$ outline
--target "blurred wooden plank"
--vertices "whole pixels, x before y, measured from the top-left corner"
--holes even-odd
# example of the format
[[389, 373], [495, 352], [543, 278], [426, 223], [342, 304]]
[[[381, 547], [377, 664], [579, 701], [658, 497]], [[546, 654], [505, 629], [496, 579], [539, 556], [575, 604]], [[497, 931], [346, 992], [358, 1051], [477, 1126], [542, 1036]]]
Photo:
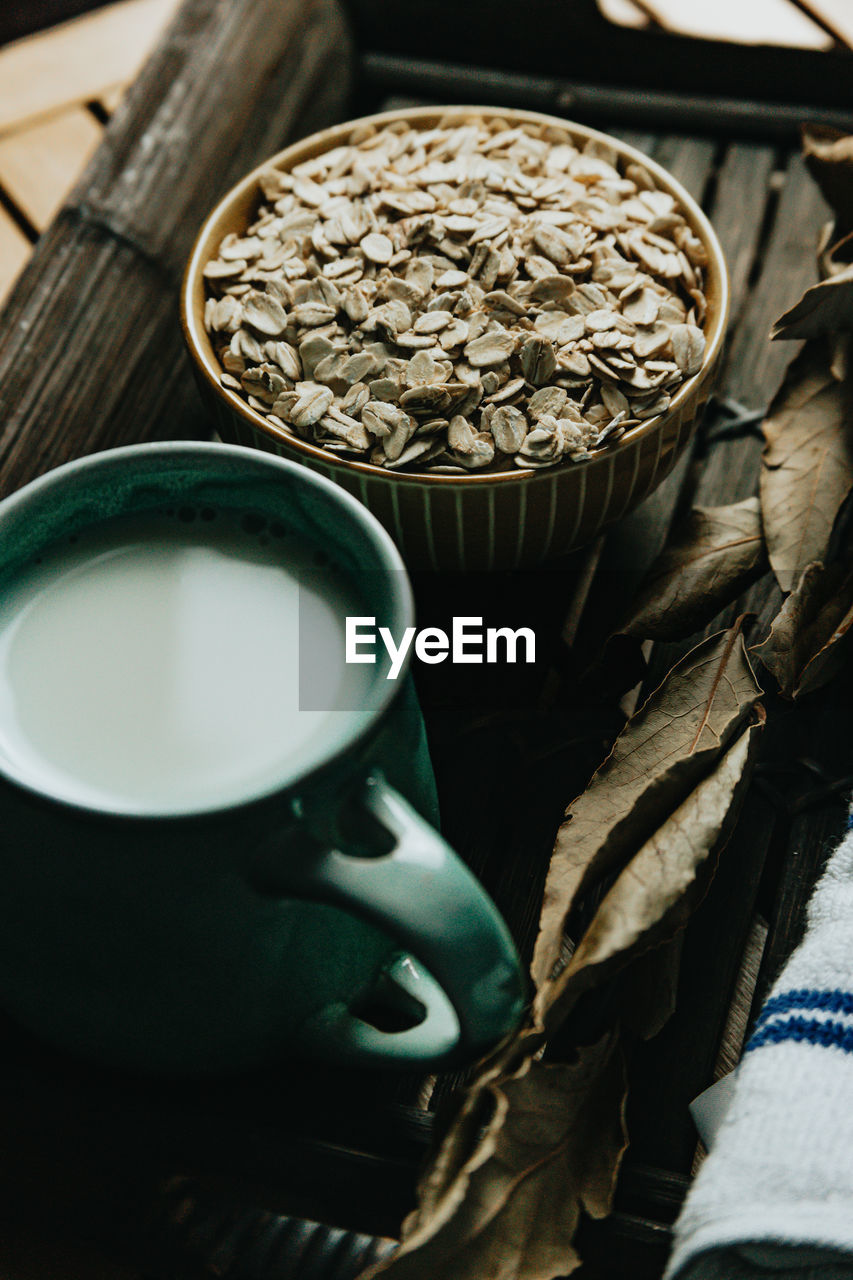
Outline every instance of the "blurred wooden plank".
[[[729, 246], [740, 243], [740, 263], [735, 281], [735, 295], [745, 299], [739, 313], [735, 310], [725, 365], [719, 380], [719, 393], [744, 403], [748, 408], [763, 409], [769, 403], [800, 344], [793, 342], [769, 342], [769, 331], [773, 320], [795, 301], [816, 278], [815, 256], [810, 246], [816, 246], [820, 228], [829, 210], [798, 155], [789, 160], [776, 208], [769, 206], [774, 218], [764, 244], [756, 232], [764, 202], [748, 206], [755, 209], [752, 232], [742, 239], [744, 229], [736, 230], [749, 194], [735, 182], [720, 182], [711, 216], [713, 224], [727, 235], [723, 241], [731, 266], [736, 265]], [[762, 442], [755, 434], [714, 440], [697, 469], [692, 501], [711, 506], [738, 501], [756, 493]], [[782, 599], [773, 574], [767, 574], [718, 617], [713, 627], [729, 626], [743, 612], [757, 615], [753, 641], [764, 634]], [[657, 646], [652, 660], [658, 676], [682, 654], [679, 646]], [[757, 279], [750, 285], [756, 246], [759, 254]]]
[[748, 44], [780, 45], [822, 50], [833, 46], [832, 37], [787, 0], [703, 0], [639, 0], [640, 6], [650, 17], [671, 32], [692, 37]]
[[[750, 276], [759, 246], [762, 228], [761, 213], [767, 204], [775, 158], [772, 146], [739, 141], [728, 146], [718, 173], [717, 189], [711, 216], [714, 228], [720, 240], [728, 266], [731, 286], [730, 332], [738, 321], [748, 292]], [[744, 210], [750, 210], [750, 217], [744, 217]]]
[[685, 187], [697, 202], [702, 203], [706, 186], [712, 173], [717, 146], [713, 140], [677, 134], [667, 134], [654, 149], [654, 158]]
[[[829, 216], [829, 210], [798, 154], [787, 165], [777, 210], [762, 258], [759, 278], [752, 289], [732, 338], [721, 380], [723, 394], [735, 397], [751, 408], [764, 408], [780, 383], [785, 367], [796, 352], [796, 344], [789, 342], [769, 342], [769, 333], [773, 322], [799, 299], [803, 292], [817, 280], [816, 251], [821, 226]], [[734, 501], [751, 493], [751, 489], [732, 495], [727, 500]], [[745, 205], [739, 203], [740, 216], [744, 216]], [[755, 222], [750, 209], [749, 220]]]
[[29, 258], [32, 248], [31, 243], [6, 211], [0, 206], [0, 305], [5, 300], [20, 272]]
[[164, 26], [176, 9], [178, 0], [121, 0], [102, 9], [60, 25], [45, 33], [25, 38], [0, 50], [0, 131], [72, 104], [97, 99], [102, 92], [133, 79]]
[[[779, 385], [786, 366], [798, 348], [798, 343], [769, 341], [770, 323], [817, 278], [813, 249], [828, 209], [798, 155], [789, 160], [779, 201], [768, 200], [770, 189], [756, 185], [751, 194], [755, 204], [746, 204], [751, 191], [732, 181], [720, 181], [710, 214], [712, 222], [724, 234], [723, 245], [732, 266], [739, 260], [735, 291], [745, 298], [730, 332], [728, 352], [718, 387], [720, 394], [742, 402], [750, 408], [764, 409]], [[710, 506], [734, 502], [753, 495], [757, 488], [762, 441], [756, 434], [713, 439], [696, 470], [692, 502]], [[714, 629], [731, 624], [739, 613], [752, 612], [759, 618], [754, 639], [779, 608], [780, 598], [773, 574], [767, 574], [715, 620]], [[653, 660], [658, 677], [684, 650], [676, 646], [656, 646]], [[735, 229], [747, 206], [751, 212], [752, 234]], [[765, 239], [755, 234], [765, 210], [773, 217]], [[742, 156], [736, 161], [738, 168], [748, 162], [749, 156]], [[756, 278], [750, 286], [754, 265], [758, 267]], [[741, 245], [736, 257], [731, 257], [732, 248]]]
[[8, 134], [0, 135], [0, 184], [34, 227], [41, 232], [51, 221], [101, 140], [104, 127], [83, 107], [73, 107], [56, 115]]
[[612, 128], [607, 131], [622, 141], [638, 150], [648, 157], [652, 156], [658, 140], [656, 134], [633, 129]]
[[734, 1069], [741, 1057], [746, 1037], [763, 955], [766, 948], [769, 929], [765, 919], [756, 913], [751, 923], [745, 944], [740, 967], [737, 975], [714, 1069], [714, 1080], [720, 1079]]

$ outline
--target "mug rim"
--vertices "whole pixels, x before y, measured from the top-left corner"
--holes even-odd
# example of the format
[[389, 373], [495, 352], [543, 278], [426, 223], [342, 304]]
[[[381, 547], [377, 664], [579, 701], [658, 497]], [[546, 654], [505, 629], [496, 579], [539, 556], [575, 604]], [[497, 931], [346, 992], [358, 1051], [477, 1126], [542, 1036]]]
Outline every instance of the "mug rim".
[[[410, 580], [398, 548], [376, 517], [342, 486], [295, 461], [246, 446], [224, 442], [187, 439], [143, 442], [100, 450], [66, 462], [38, 476], [0, 501], [0, 520], [35, 501], [42, 502], [52, 489], [65, 487], [78, 473], [101, 469], [121, 468], [125, 461], [145, 457], [195, 456], [249, 463], [251, 472], [270, 470], [291, 476], [294, 481], [321, 493], [335, 505], [341, 506], [366, 534], [391, 585], [391, 621], [402, 629], [414, 624], [414, 601]], [[154, 808], [131, 804], [96, 803], [58, 793], [18, 771], [12, 762], [0, 757], [0, 779], [28, 793], [36, 801], [52, 806], [58, 805], [96, 819], [160, 822], [217, 818], [279, 799], [335, 768], [361, 742], [374, 735], [387, 714], [410, 670], [412, 649], [407, 650], [396, 680], [382, 679], [380, 663], [365, 698], [361, 715], [352, 719], [333, 750], [294, 773], [284, 774], [274, 784], [247, 790], [236, 799], [210, 805]]]

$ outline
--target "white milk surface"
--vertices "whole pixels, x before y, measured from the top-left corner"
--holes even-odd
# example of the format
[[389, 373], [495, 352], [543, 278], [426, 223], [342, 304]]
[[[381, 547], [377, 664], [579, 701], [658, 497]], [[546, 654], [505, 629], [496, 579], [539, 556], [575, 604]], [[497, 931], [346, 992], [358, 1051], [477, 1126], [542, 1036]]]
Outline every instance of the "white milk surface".
[[[273, 789], [334, 749], [360, 711], [332, 709], [339, 704], [357, 709], [369, 684], [364, 667], [343, 664], [344, 617], [362, 611], [311, 547], [293, 538], [246, 532], [232, 513], [207, 511], [187, 522], [174, 515], [128, 519], [81, 533], [72, 543], [53, 548], [0, 592], [0, 755], [19, 777], [64, 799], [113, 810], [163, 813], [219, 807]], [[299, 608], [311, 610], [301, 629], [330, 657], [322, 710], [300, 710], [298, 669]]]

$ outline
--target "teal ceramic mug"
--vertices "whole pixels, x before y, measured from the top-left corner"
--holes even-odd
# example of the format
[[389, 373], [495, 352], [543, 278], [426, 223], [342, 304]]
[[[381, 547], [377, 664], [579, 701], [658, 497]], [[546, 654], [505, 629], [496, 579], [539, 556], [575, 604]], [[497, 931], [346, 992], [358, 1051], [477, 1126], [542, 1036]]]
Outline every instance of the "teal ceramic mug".
[[[177, 442], [111, 450], [57, 468], [0, 503], [0, 1004], [26, 1027], [70, 1051], [120, 1067], [171, 1072], [233, 1070], [297, 1055], [366, 1066], [448, 1064], [478, 1056], [511, 1030], [522, 1012], [525, 982], [505, 924], [483, 889], [436, 831], [436, 800], [422, 722], [409, 675], [391, 681], [382, 665], [365, 668], [357, 701], [294, 753], [273, 753], [209, 794], [191, 788], [188, 776], [208, 751], [214, 772], [228, 753], [216, 715], [220, 699], [242, 713], [231, 666], [248, 668], [262, 694], [282, 672], [262, 646], [232, 663], [222, 632], [241, 619], [243, 578], [254, 554], [230, 547], [223, 563], [236, 586], [216, 592], [220, 621], [178, 637], [187, 674], [175, 677], [178, 702], [216, 644], [215, 695], [203, 703], [205, 724], [189, 754], [164, 768], [169, 791], [136, 789], [137, 764], [127, 765], [158, 695], [145, 685], [152, 642], [174, 645], [175, 617], [148, 634], [127, 619], [148, 591], [160, 611], [178, 588], [172, 560], [151, 571], [151, 529], [171, 520], [163, 554], [206, 540], [217, 521], [235, 522], [258, 537], [258, 561], [280, 558], [287, 578], [289, 557], [310, 554], [344, 585], [362, 613], [399, 636], [414, 619], [409, 583], [398, 553], [382, 527], [357, 501], [322, 477], [287, 461], [236, 446]], [[132, 665], [132, 717], [102, 691], [122, 662]], [[113, 608], [124, 591], [118, 620], [129, 629], [119, 642], [96, 610]], [[282, 738], [303, 725], [292, 710], [282, 717]], [[120, 559], [135, 540], [144, 544], [134, 567]], [[144, 768], [160, 765], [160, 747]], [[79, 637], [81, 620], [95, 630]]]

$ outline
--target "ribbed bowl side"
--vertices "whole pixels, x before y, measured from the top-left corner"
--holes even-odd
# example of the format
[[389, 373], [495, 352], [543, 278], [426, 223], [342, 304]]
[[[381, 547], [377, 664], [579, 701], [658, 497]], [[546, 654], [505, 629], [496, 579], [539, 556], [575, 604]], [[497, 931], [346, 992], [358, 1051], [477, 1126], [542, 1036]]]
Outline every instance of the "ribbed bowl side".
[[664, 415], [652, 430], [620, 444], [620, 448], [600, 453], [582, 465], [566, 465], [540, 470], [522, 483], [459, 483], [449, 486], [402, 474], [379, 476], [361, 472], [330, 457], [328, 462], [306, 455], [283, 438], [255, 426], [199, 381], [222, 440], [267, 450], [309, 466], [345, 488], [366, 505], [391, 534], [410, 568], [446, 571], [528, 567], [583, 546], [630, 511], [669, 474], [691, 437], [696, 417], [704, 405], [714, 370], [709, 365], [699, 383], [678, 408]]
[[[628, 431], [622, 439], [582, 462], [508, 475], [430, 476], [389, 472], [335, 455], [280, 431], [219, 383], [219, 367], [203, 322], [205, 294], [203, 268], [227, 231], [244, 232], [259, 199], [258, 170], [246, 176], [212, 211], [200, 232], [186, 272], [181, 304], [184, 331], [201, 391], [212, 413], [222, 439], [264, 449], [304, 464], [343, 486], [369, 508], [392, 535], [410, 569], [500, 569], [531, 566], [584, 545], [635, 507], [669, 474], [686, 445], [710, 391], [719, 361], [728, 313], [728, 279], [722, 251], [711, 226], [688, 192], [658, 165], [628, 145], [569, 121], [517, 109], [473, 108], [409, 108], [368, 118], [380, 125], [400, 121], [428, 129], [444, 116], [478, 111], [517, 123], [529, 122], [561, 126], [581, 138], [605, 140], [628, 161], [647, 166], [661, 188], [676, 195], [694, 232], [707, 250], [707, 350], [703, 368], [675, 393], [671, 407], [661, 416]], [[299, 141], [270, 161], [288, 168], [345, 141], [356, 122], [348, 122]]]

